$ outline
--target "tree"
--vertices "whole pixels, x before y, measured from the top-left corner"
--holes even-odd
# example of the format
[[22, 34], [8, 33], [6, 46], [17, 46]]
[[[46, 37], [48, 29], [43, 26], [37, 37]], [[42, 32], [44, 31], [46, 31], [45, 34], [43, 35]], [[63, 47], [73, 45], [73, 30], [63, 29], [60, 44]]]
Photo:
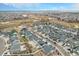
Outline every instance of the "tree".
[[23, 42], [27, 43], [28, 41], [28, 39], [24, 36], [21, 37], [21, 42]]

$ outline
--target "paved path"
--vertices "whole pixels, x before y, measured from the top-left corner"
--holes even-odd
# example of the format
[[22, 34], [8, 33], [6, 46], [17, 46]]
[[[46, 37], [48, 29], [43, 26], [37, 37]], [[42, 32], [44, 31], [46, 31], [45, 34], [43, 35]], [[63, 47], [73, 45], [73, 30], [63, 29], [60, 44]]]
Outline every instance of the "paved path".
[[0, 57], [4, 51], [5, 47], [5, 42], [1, 37], [0, 40]]

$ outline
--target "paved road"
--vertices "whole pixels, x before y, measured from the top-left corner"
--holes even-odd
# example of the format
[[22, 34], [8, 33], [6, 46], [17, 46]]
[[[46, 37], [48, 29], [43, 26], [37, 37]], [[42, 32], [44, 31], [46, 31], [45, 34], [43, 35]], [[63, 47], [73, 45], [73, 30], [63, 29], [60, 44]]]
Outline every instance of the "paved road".
[[[48, 37], [47, 41], [48, 41], [55, 46], [58, 51], [63, 55], [66, 56], [70, 56], [70, 54], [66, 51], [64, 50], [62, 46], [60, 46], [56, 41], [56, 44], [54, 44], [53, 40]], [[40, 36], [44, 38], [46, 37], [44, 36], [42, 34], [40, 35], [37, 31], [35, 34]], [[33, 31], [32, 28], [31, 31]]]
[[62, 55], [66, 56], [70, 56], [70, 54], [64, 50], [62, 46], [60, 46], [56, 41], [56, 44], [54, 44], [54, 43], [51, 39], [47, 38], [49, 39], [46, 41], [48, 41], [55, 46], [55, 47]]
[[52, 26], [52, 28], [57, 29], [63, 31], [67, 33], [70, 33], [76, 35], [78, 33], [74, 32], [64, 29], [59, 29], [58, 27]]
[[64, 50], [62, 46], [61, 46], [57, 43], [55, 44], [54, 44], [58, 51], [64, 56], [70, 56], [70, 53], [66, 52], [65, 49]]

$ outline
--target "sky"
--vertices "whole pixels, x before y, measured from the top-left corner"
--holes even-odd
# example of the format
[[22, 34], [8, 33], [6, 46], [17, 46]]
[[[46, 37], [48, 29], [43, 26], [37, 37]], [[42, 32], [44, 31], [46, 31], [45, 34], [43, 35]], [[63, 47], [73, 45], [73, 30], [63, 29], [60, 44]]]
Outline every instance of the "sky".
[[79, 11], [79, 4], [77, 3], [0, 3], [0, 11], [19, 11], [17, 10], [22, 11], [22, 10], [29, 11], [34, 11], [47, 10], [61, 10], [59, 11], [64, 10], [70, 11], [73, 10], [77, 11], [75, 10]]

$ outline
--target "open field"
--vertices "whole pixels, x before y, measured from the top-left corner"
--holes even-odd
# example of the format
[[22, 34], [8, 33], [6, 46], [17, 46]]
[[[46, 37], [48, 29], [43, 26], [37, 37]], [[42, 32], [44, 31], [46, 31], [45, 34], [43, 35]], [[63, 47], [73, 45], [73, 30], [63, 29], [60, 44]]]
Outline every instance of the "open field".
[[39, 19], [43, 20], [42, 21], [46, 21], [47, 22], [59, 24], [69, 28], [79, 28], [79, 23], [77, 22], [70, 23], [63, 21], [55, 19], [52, 18], [51, 20], [47, 19], [50, 17], [46, 16], [40, 16], [36, 15], [38, 16], [34, 15], [33, 14], [32, 19], [19, 20], [8, 21], [4, 22], [0, 22], [0, 29], [11, 27], [15, 27], [19, 26], [23, 24], [30, 25], [32, 25], [34, 20], [36, 19], [36, 20], [40, 21]]

